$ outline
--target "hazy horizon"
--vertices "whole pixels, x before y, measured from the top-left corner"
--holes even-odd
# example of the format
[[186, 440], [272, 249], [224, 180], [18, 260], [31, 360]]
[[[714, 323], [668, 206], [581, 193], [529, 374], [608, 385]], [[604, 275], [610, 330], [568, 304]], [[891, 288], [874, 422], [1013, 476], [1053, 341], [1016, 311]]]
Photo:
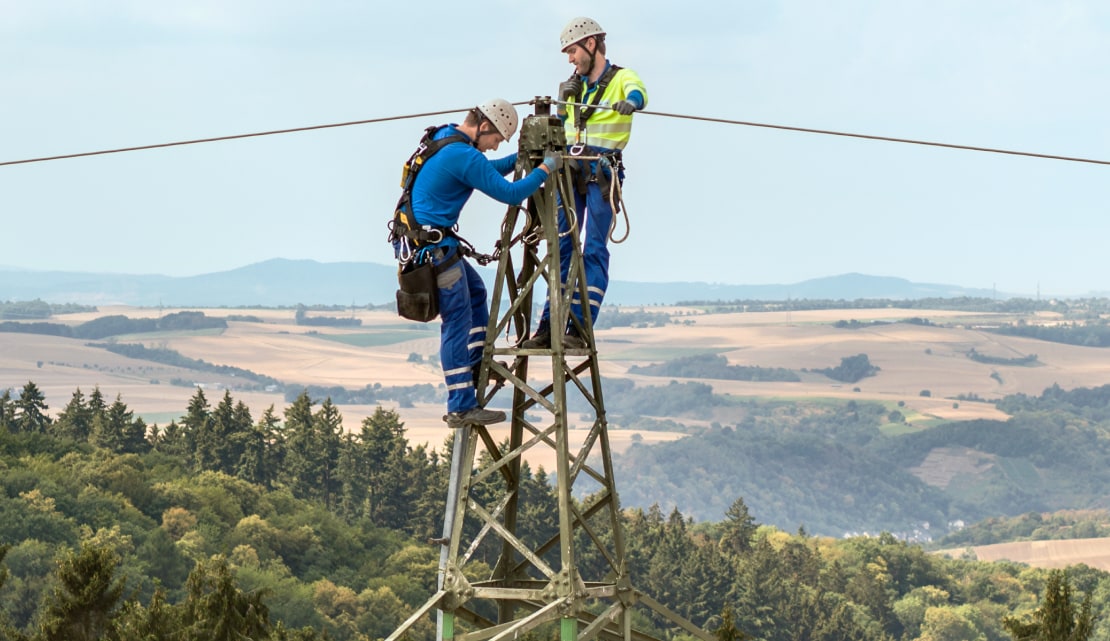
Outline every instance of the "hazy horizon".
[[[391, 118], [389, 122], [0, 167], [0, 207], [20, 231], [6, 246], [3, 262], [31, 269], [179, 276], [224, 271], [279, 255], [297, 260], [391, 262], [385, 226], [398, 196], [400, 168], [426, 126], [459, 120], [464, 109], [496, 95], [518, 102], [553, 93], [570, 70], [557, 38], [564, 23], [583, 10], [606, 28], [610, 60], [638, 71], [649, 91], [648, 113], [638, 114], [625, 159], [629, 239], [613, 246], [612, 280], [632, 282], [796, 283], [839, 273], [890, 274], [910, 281], [1063, 296], [1110, 290], [1102, 253], [1110, 222], [1104, 211], [1110, 166], [889, 142], [670, 117], [674, 115], [780, 125], [1083, 158], [1106, 162], [1110, 141], [1104, 110], [1110, 89], [1102, 79], [1110, 48], [1110, 5], [1092, 0], [1034, 3], [905, 0], [895, 3], [769, 0], [706, 6], [648, 1], [632, 12], [618, 3], [596, 3], [588, 8], [479, 0], [474, 15], [498, 15], [492, 31], [478, 39], [451, 20], [427, 21], [435, 10], [458, 11], [445, 1], [380, 5], [340, 2], [144, 3], [59, 1], [8, 5], [0, 29], [0, 51], [12, 62], [0, 108], [1, 162], [334, 123]], [[462, 216], [460, 232], [481, 251], [491, 250], [505, 208], [475, 194]], [[516, 138], [493, 156], [516, 150]]]

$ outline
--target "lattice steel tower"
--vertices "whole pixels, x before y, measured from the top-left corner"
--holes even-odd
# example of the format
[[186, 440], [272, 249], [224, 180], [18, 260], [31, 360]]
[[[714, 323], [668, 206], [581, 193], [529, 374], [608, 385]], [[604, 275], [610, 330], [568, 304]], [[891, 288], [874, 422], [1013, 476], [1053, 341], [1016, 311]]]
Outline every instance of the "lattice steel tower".
[[[652, 637], [631, 629], [631, 609], [639, 604], [700, 639], [715, 641], [713, 637], [634, 587], [627, 568], [597, 354], [589, 313], [580, 326], [570, 313], [571, 299], [588, 301], [578, 233], [568, 234], [573, 246], [566, 288], [560, 288], [558, 204], [573, 199], [571, 177], [562, 169], [528, 200], [527, 208], [510, 207], [503, 222], [489, 324], [478, 389], [480, 401], [488, 402], [502, 385], [512, 385], [512, 411], [507, 445], [497, 443], [486, 426], [469, 426], [455, 430], [438, 580], [438, 591], [386, 640], [397, 641], [418, 621], [437, 609], [437, 635], [444, 641], [512, 640], [544, 623], [558, 621], [560, 640], [649, 641]], [[519, 485], [524, 455], [547, 448], [554, 450], [558, 510], [556, 531], [545, 541], [526, 541], [520, 529], [520, 515], [529, 507]], [[537, 166], [548, 149], [566, 153], [566, 138], [562, 121], [550, 114], [550, 98], [536, 98], [536, 115], [526, 117], [521, 128], [516, 178]], [[523, 349], [516, 346], [528, 334], [534, 302], [533, 289], [542, 281], [549, 287], [552, 336], [550, 349]], [[482, 564], [486, 576], [476, 578], [474, 555], [480, 544], [500, 547], [500, 555], [491, 572]], [[577, 408], [589, 407], [590, 430], [575, 429], [576, 445], [571, 443], [567, 401]], [[561, 330], [570, 320], [588, 344], [584, 349], [565, 349]], [[586, 556], [593, 560], [595, 577], [579, 565]], [[497, 345], [501, 335], [509, 335], [512, 343]], [[491, 387], [489, 379], [505, 379]]]

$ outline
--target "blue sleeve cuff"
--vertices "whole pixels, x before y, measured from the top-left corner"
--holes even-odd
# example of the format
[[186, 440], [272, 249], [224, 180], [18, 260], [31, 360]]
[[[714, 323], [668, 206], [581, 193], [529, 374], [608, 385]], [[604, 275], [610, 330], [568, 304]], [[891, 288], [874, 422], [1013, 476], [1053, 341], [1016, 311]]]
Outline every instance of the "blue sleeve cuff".
[[642, 94], [639, 90], [634, 90], [630, 92], [626, 98], [626, 100], [634, 105], [637, 110], [643, 109], [644, 105], [644, 98]]

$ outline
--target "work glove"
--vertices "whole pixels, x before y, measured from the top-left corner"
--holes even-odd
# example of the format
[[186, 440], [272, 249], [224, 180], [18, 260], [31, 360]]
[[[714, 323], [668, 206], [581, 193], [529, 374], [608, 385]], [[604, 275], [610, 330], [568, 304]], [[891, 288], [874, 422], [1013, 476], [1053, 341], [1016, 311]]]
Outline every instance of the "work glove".
[[542, 164], [548, 169], [549, 174], [553, 174], [561, 168], [562, 164], [562, 158], [561, 153], [553, 151], [546, 151]]
[[559, 96], [561, 100], [568, 101], [572, 100], [577, 101], [582, 89], [582, 84], [580, 79], [576, 78], [572, 78], [559, 84]]
[[626, 100], [616, 102], [612, 105], [612, 109], [625, 116], [630, 115], [636, 110], [636, 106], [632, 103]]

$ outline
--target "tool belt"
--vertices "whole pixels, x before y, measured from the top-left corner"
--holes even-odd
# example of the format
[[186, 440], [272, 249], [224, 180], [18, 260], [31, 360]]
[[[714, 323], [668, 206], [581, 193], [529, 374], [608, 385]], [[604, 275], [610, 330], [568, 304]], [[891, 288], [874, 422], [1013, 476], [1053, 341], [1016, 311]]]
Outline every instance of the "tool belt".
[[[603, 197], [612, 208], [614, 203], [610, 202], [611, 184], [613, 179], [622, 180], [624, 169], [621, 150], [599, 153], [602, 158], [607, 160], [609, 171], [606, 172], [602, 161], [576, 160], [571, 157], [566, 159], [565, 164], [570, 173], [575, 189], [579, 195], [584, 196], [590, 183], [598, 184]], [[615, 203], [614, 214], [619, 212], [619, 203]]]
[[462, 258], [461, 251], [456, 251], [452, 256], [437, 266], [430, 256], [422, 262], [412, 261], [398, 266], [398, 278], [399, 288], [396, 292], [397, 312], [401, 317], [418, 322], [430, 322], [439, 315], [438, 284], [438, 275], [454, 265]]

